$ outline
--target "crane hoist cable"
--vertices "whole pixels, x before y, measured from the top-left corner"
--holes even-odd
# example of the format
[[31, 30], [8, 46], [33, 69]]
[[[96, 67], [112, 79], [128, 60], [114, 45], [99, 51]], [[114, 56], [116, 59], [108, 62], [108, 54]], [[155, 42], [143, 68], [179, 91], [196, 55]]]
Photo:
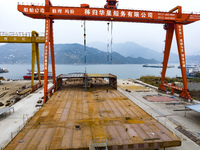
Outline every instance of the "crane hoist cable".
[[108, 37], [107, 42], [107, 61], [109, 61], [109, 25], [110, 23], [108, 21], [107, 26], [107, 39]]
[[[87, 62], [86, 62], [86, 23], [84, 19], [84, 63], [85, 63], [85, 68], [87, 64]], [[86, 70], [86, 69], [85, 69]], [[85, 71], [86, 72], [86, 71]]]
[[[108, 36], [107, 34], [108, 37], [107, 44], [107, 61], [111, 61], [112, 63], [112, 59], [113, 47], [113, 22], [111, 21], [112, 22], [108, 22], [107, 25], [107, 30], [108, 34], [107, 32]], [[111, 31], [110, 28], [110, 23], [111, 25]], [[111, 35], [109, 38], [110, 33]]]
[[83, 24], [84, 28], [84, 56], [85, 70], [85, 92], [87, 89], [87, 83], [86, 70], [87, 63], [86, 58], [86, 22], [84, 19], [84, 26]]
[[111, 49], [111, 54], [110, 59], [111, 57], [111, 61], [112, 63], [112, 59], [113, 45], [113, 21], [111, 21], [111, 47], [110, 45]]

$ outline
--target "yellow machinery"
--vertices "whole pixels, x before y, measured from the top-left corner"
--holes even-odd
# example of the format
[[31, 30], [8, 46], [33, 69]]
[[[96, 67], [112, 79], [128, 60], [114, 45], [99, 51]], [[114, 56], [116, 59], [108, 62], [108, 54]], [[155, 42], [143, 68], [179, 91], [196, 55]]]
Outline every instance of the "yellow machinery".
[[[41, 87], [41, 82], [40, 67], [39, 50], [39, 43], [45, 43], [45, 39], [44, 36], [39, 36], [39, 35], [36, 31], [32, 31], [32, 33], [26, 33], [20, 32], [16, 33], [12, 32], [8, 33], [4, 32], [0, 32], [0, 43], [32, 43], [32, 69], [31, 84], [32, 92], [36, 90], [37, 88]], [[39, 83], [35, 85], [34, 84], [34, 79], [35, 61], [35, 56], [36, 58], [37, 63], [38, 75]]]

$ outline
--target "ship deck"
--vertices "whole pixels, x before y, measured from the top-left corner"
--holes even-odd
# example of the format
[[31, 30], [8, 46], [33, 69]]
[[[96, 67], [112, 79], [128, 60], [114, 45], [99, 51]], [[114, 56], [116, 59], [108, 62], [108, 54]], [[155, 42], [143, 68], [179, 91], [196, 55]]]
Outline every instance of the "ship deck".
[[36, 113], [34, 117], [29, 120], [26, 125], [12, 141], [7, 145], [6, 150], [45, 149], [85, 149], [97, 147], [108, 147], [108, 149], [152, 149], [179, 146], [181, 145], [181, 140], [175, 135], [148, 114], [134, 103], [117, 90], [100, 80], [99, 83], [95, 81], [93, 85], [90, 89], [90, 91], [85, 91], [82, 83], [78, 81], [73, 81], [63, 85], [61, 89], [54, 93], [54, 94], [40, 110]]

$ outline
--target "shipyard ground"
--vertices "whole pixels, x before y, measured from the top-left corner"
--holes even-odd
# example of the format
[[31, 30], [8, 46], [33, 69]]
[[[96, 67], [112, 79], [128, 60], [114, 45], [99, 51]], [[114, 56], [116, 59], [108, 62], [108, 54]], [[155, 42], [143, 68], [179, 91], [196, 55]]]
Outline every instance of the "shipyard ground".
[[[42, 98], [44, 94], [44, 89], [42, 88], [30, 94], [13, 105], [12, 106], [14, 109], [14, 113], [13, 110], [7, 112], [1, 115], [0, 116], [0, 149], [4, 148], [10, 141], [11, 139], [17, 135], [24, 126], [28, 120], [29, 119], [40, 109], [37, 107], [36, 107], [38, 100], [42, 100]], [[28, 86], [30, 83], [30, 81], [26, 81], [22, 82], [18, 80], [19, 81], [6, 81], [3, 85], [4, 88], [6, 84], [7, 88], [9, 86], [15, 91], [14, 89], [17, 89], [22, 86], [26, 83]], [[52, 86], [52, 84], [49, 84], [49, 86]], [[0, 110], [2, 108], [1, 106]], [[4, 99], [6, 98], [5, 96]]]
[[[90, 140], [89, 137], [106, 137], [108, 144], [108, 148], [113, 145], [114, 149], [129, 149], [133, 148], [133, 145], [142, 149], [153, 149], [157, 144], [162, 143], [166, 146], [179, 144], [179, 140], [173, 133], [177, 134], [182, 140], [182, 146], [169, 148], [165, 149], [174, 150], [184, 150], [192, 149], [197, 150], [199, 146], [174, 128], [182, 126], [193, 132], [199, 133], [200, 118], [200, 114], [192, 111], [188, 112], [185, 118], [185, 112], [181, 111], [172, 111], [176, 109], [182, 109], [187, 103], [176, 98], [174, 101], [166, 102], [149, 102], [144, 97], [148, 95], [158, 95], [158, 92], [135, 83], [131, 80], [118, 80], [119, 88], [117, 89], [121, 92], [114, 90], [107, 86], [101, 86], [94, 89], [91, 88], [91, 92], [84, 92], [83, 88], [72, 86], [71, 88], [65, 87], [55, 93], [54, 95], [27, 124], [22, 130], [6, 148], [7, 149], [68, 149], [76, 148], [79, 146], [83, 145], [82, 148], [89, 147]], [[166, 129], [150, 116], [151, 115], [174, 132], [170, 132]], [[12, 120], [12, 113], [7, 117], [1, 119], [1, 123], [8, 119]], [[178, 104], [180, 101], [185, 103], [182, 105]], [[131, 141], [136, 144], [130, 145]], [[173, 140], [177, 142], [168, 142]], [[169, 106], [165, 104], [169, 102]], [[172, 103], [178, 103], [173, 105], [171, 105]], [[23, 114], [26, 114], [25, 109]], [[147, 111], [148, 115], [143, 110]], [[17, 110], [14, 115], [17, 115]], [[7, 123], [11, 126], [14, 125]], [[106, 126], [102, 126], [103, 123]], [[142, 145], [138, 145], [139, 142]]]
[[0, 108], [7, 107], [5, 106], [10, 106], [14, 104], [14, 102], [16, 99], [19, 100], [25, 96], [26, 94], [26, 92], [23, 93], [25, 94], [18, 95], [17, 93], [21, 94], [19, 93], [24, 90], [25, 91], [26, 89], [28, 94], [28, 90], [31, 85], [30, 79], [29, 81], [27, 80], [15, 80], [3, 81], [5, 80], [1, 81], [0, 86], [0, 104], [1, 102]]

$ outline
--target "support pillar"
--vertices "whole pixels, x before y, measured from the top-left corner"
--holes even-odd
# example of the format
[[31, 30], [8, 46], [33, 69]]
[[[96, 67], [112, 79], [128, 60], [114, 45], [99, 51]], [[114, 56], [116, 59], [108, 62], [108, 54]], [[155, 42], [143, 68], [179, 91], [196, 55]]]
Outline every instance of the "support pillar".
[[181, 70], [183, 82], [183, 90], [181, 94], [179, 96], [186, 99], [191, 99], [191, 98], [188, 92], [187, 91], [187, 83], [186, 68], [185, 50], [184, 43], [183, 27], [183, 25], [181, 24], [175, 24], [174, 27], [175, 25], [175, 29], [177, 44], [178, 49], [180, 64]]
[[[38, 35], [39, 35], [36, 31], [32, 31], [32, 64], [31, 71], [32, 69], [31, 80], [31, 84], [32, 92], [38, 88], [39, 87], [41, 87], [41, 79], [40, 70], [40, 66], [39, 51], [39, 46], [38, 42], [37, 44], [35, 40]], [[38, 83], [36, 87], [34, 84], [34, 80], [35, 64], [35, 58], [36, 56], [37, 66], [38, 73], [39, 85]]]
[[39, 83], [40, 85], [38, 86], [41, 86], [41, 79], [40, 68], [40, 64], [39, 51], [39, 45], [40, 44], [36, 43], [36, 59], [37, 63], [38, 77]]
[[[34, 43], [32, 43], [32, 63], [31, 72], [32, 70], [31, 77], [31, 87], [33, 90], [34, 82], [34, 78], [35, 66], [35, 62], [36, 48], [36, 44]], [[33, 35], [32, 34], [32, 36], [33, 36]]]
[[53, 23], [54, 23], [52, 19], [50, 19], [50, 40], [51, 54], [51, 59], [52, 67], [53, 79], [53, 83], [55, 87], [56, 85], [56, 79], [55, 66], [55, 62], [54, 49], [54, 45], [53, 30]]
[[44, 102], [43, 100], [44, 104], [47, 100], [48, 98], [48, 90], [47, 92], [48, 88], [48, 68], [49, 52], [49, 43], [50, 27], [50, 20], [51, 19], [47, 18], [45, 20], [45, 41], [44, 56]]
[[164, 91], [166, 91], [164, 84], [164, 81], [166, 73], [167, 66], [169, 58], [169, 56], [171, 48], [172, 41], [173, 37], [174, 29], [174, 25], [172, 24], [166, 24], [164, 27], [165, 30], [167, 30], [166, 33], [165, 47], [164, 54], [163, 63], [163, 67], [161, 75], [161, 84], [158, 89]]

